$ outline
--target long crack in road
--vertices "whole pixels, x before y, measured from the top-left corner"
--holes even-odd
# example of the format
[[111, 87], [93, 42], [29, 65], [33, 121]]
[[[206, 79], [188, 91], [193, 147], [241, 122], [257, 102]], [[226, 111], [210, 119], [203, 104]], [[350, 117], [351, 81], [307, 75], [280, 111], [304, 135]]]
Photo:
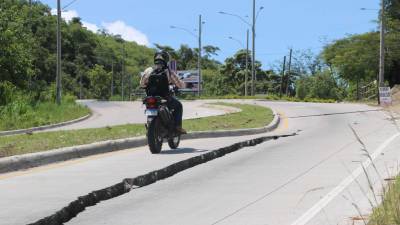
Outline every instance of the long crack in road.
[[78, 197], [78, 199], [72, 202], [67, 206], [53, 214], [38, 221], [30, 224], [31, 225], [63, 224], [69, 221], [83, 211], [88, 207], [98, 204], [99, 202], [108, 200], [125, 194], [135, 189], [150, 185], [156, 182], [170, 177], [178, 173], [196, 166], [224, 156], [247, 147], [252, 147], [271, 140], [276, 140], [280, 138], [295, 136], [298, 133], [261, 137], [237, 143], [232, 145], [208, 152], [204, 154], [183, 160], [161, 169], [150, 172], [144, 175], [138, 176], [134, 178], [126, 178], [121, 182], [103, 189], [94, 191], [84, 196]]

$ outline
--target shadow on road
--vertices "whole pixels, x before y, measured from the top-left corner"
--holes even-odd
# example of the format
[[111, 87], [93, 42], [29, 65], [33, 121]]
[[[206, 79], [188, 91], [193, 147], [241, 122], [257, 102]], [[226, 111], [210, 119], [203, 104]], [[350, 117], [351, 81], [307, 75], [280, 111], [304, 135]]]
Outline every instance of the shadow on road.
[[179, 154], [196, 153], [200, 153], [208, 151], [206, 150], [202, 150], [191, 148], [182, 148], [180, 149], [171, 150], [163, 151], [159, 154], [171, 155], [172, 154]]

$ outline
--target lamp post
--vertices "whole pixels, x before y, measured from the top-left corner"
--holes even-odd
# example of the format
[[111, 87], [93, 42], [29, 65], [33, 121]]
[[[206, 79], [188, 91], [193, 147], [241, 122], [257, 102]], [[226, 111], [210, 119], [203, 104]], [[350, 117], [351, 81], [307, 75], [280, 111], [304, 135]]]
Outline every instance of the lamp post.
[[384, 33], [385, 33], [384, 13], [385, 8], [384, 7], [384, 0], [381, 0], [381, 4], [380, 27], [380, 54], [379, 73], [379, 86], [382, 87], [384, 86], [384, 82], [385, 64], [385, 48], [384, 50], [385, 44], [385, 37]]
[[264, 8], [262, 5], [256, 13], [256, 0], [253, 0], [253, 19], [252, 23], [249, 22], [242, 17], [236, 14], [226, 12], [222, 11], [218, 12], [221, 14], [235, 17], [239, 19], [248, 26], [251, 27], [252, 31], [252, 78], [251, 95], [254, 95], [255, 93], [255, 88], [254, 86], [256, 77], [255, 64], [255, 53], [256, 55], [255, 48], [256, 26], [256, 22], [260, 13]]
[[[379, 66], [378, 85], [378, 104], [380, 104], [379, 86], [380, 87], [384, 87], [384, 83], [385, 65], [385, 9], [384, 0], [381, 0], [380, 19], [380, 53]], [[367, 11], [371, 10], [372, 11], [380, 11], [377, 9], [375, 9], [361, 8], [361, 10]]]
[[203, 16], [199, 15], [199, 26], [198, 33], [199, 31], [198, 38], [199, 49], [198, 64], [198, 96], [202, 95], [201, 94], [202, 86], [202, 72], [201, 68], [202, 50], [202, 17]]
[[62, 14], [62, 10], [64, 10], [71, 5], [77, 1], [78, 0], [74, 0], [67, 5], [62, 8], [61, 7], [61, 0], [57, 0], [57, 50], [57, 54], [56, 61], [57, 59], [56, 76], [56, 102], [59, 106], [61, 104], [62, 92], [62, 83], [61, 70], [62, 65], [61, 58], [62, 54], [61, 43], [61, 30]]
[[197, 66], [198, 68], [198, 96], [202, 95], [201, 94], [202, 86], [202, 71], [201, 67], [202, 51], [202, 25], [206, 22], [202, 21], [202, 15], [199, 15], [198, 35], [197, 35], [188, 29], [182, 27], [174, 26], [170, 26], [171, 29], [178, 29], [186, 32], [198, 39], [198, 49], [199, 49]]
[[57, 59], [56, 78], [56, 102], [59, 106], [61, 103], [61, 65], [61, 19], [61, 0], [57, 0]]
[[[248, 78], [248, 65], [249, 49], [249, 31], [247, 28], [246, 37], [246, 58], [245, 75], [245, 96], [249, 95], [248, 94], [248, 84], [247, 86]], [[239, 40], [232, 37], [229, 37], [229, 39], [236, 41], [243, 49], [244, 47], [243, 43]]]

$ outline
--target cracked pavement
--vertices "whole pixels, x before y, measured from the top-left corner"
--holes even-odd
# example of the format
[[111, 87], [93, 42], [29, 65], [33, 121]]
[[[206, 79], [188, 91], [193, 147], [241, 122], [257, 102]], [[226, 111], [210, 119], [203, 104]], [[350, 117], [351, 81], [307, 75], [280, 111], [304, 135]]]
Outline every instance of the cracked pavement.
[[[383, 111], [370, 111], [376, 109], [365, 105], [344, 104], [288, 103], [282, 102], [246, 101], [271, 107], [282, 114], [283, 119], [280, 126], [273, 134], [284, 134], [301, 130], [297, 136], [268, 141], [253, 147], [248, 147], [217, 159], [186, 170], [162, 181], [132, 191], [119, 197], [105, 201], [87, 209], [66, 224], [202, 224], [291, 224], [307, 212], [336, 187], [359, 166], [359, 162], [366, 160], [361, 151], [360, 146], [349, 127], [350, 123], [364, 142], [371, 153], [398, 131]], [[146, 147], [105, 154], [37, 168], [26, 171], [0, 175], [0, 224], [24, 224], [31, 223], [50, 215], [66, 206], [78, 197], [120, 182], [123, 178], [135, 177], [197, 155], [238, 142], [263, 136], [264, 134], [252, 136], [211, 139], [188, 140], [182, 142], [181, 149], [174, 151], [167, 151], [159, 155], [151, 155]], [[366, 214], [371, 210], [366, 197], [361, 193], [358, 185], [353, 181], [304, 224], [351, 224], [358, 215], [351, 203], [356, 203]], [[375, 163], [385, 179], [396, 173], [400, 154], [397, 150], [400, 146], [400, 138], [396, 138], [384, 148]], [[363, 188], [369, 186], [361, 174], [357, 179]], [[379, 180], [369, 168], [374, 185], [380, 186]], [[333, 114], [322, 116], [311, 115]]]

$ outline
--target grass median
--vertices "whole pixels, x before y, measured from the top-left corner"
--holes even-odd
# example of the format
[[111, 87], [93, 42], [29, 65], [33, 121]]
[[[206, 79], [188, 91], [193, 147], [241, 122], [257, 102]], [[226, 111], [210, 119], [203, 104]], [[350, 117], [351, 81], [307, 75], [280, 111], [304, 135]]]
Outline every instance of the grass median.
[[69, 121], [80, 118], [90, 113], [89, 109], [83, 106], [76, 103], [74, 99], [63, 100], [62, 104], [58, 105], [53, 102], [43, 102], [37, 103], [33, 105], [23, 102], [15, 102], [11, 104], [4, 107], [0, 107], [0, 131], [14, 130], [19, 129], [24, 129], [34, 127], [59, 123]]
[[[110, 140], [140, 136], [145, 134], [145, 130], [144, 125], [138, 124], [125, 125], [102, 128], [85, 129], [79, 130], [36, 133], [29, 135], [28, 134], [0, 137], [0, 157], [4, 157], [23, 154], [43, 151], [65, 147], [87, 144], [101, 141]], [[217, 103], [213, 104], [219, 105], [235, 107], [242, 110], [239, 112], [225, 115], [186, 120], [183, 122], [183, 126], [189, 131], [224, 130], [230, 130], [246, 128], [255, 128], [264, 126], [270, 123], [274, 117], [271, 109], [261, 106], [245, 104]]]

